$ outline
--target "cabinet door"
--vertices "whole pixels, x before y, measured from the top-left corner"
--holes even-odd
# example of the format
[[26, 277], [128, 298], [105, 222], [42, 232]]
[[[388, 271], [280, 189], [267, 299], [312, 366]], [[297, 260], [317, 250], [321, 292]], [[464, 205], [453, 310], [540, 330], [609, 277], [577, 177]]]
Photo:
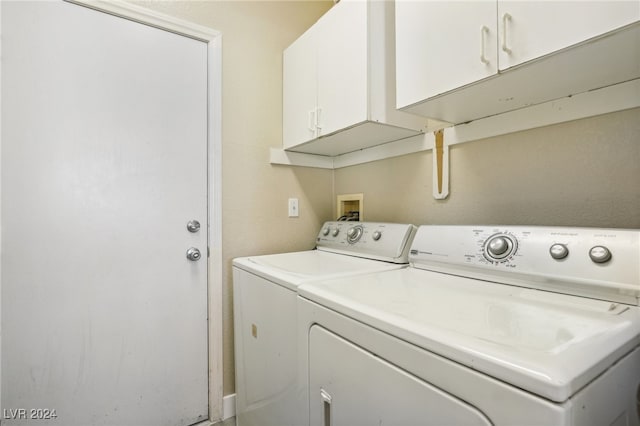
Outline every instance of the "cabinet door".
[[342, 0], [317, 22], [318, 50], [318, 136], [326, 135], [364, 121], [368, 119], [367, 98], [368, 81], [367, 73], [367, 2], [359, 0]]
[[640, 20], [640, 2], [636, 0], [626, 1], [519, 1], [498, 1], [499, 50], [499, 69], [502, 70], [562, 49], [605, 33], [636, 21]]
[[396, 0], [396, 61], [397, 83], [397, 107], [401, 108], [477, 81], [497, 73], [496, 1], [430, 1]]
[[312, 27], [283, 52], [283, 142], [284, 148], [295, 146], [316, 138], [315, 117], [315, 111], [317, 100], [317, 53], [315, 27]]

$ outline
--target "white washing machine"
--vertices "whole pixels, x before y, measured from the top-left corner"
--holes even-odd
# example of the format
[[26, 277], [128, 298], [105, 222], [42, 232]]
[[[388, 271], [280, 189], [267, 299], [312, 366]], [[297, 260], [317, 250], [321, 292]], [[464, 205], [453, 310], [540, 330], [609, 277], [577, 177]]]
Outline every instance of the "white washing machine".
[[233, 260], [236, 394], [236, 425], [241, 426], [298, 426], [306, 421], [303, 396], [297, 375], [297, 354], [296, 327], [297, 309], [296, 302], [298, 285], [316, 280], [393, 270], [408, 266], [408, 252], [416, 230], [413, 225], [402, 224], [347, 222], [326, 222], [316, 238], [317, 250], [239, 258]]
[[299, 287], [299, 314], [300, 369], [304, 380], [308, 411], [306, 424], [340, 426], [375, 425], [536, 425], [615, 426], [640, 424], [640, 230], [472, 226], [423, 226], [418, 229], [410, 254], [411, 268], [305, 284]]

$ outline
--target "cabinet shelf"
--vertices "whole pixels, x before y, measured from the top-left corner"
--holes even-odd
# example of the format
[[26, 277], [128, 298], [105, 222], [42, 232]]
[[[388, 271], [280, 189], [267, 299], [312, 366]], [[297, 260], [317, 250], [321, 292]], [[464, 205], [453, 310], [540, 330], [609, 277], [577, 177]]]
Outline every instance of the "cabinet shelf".
[[[444, 129], [444, 143], [449, 146], [560, 123], [633, 108], [640, 108], [640, 78], [630, 81], [587, 92], [500, 114], [449, 127]], [[280, 148], [271, 148], [270, 163], [277, 165], [312, 167], [330, 169], [337, 169], [433, 149], [435, 138], [432, 132], [348, 153], [332, 156], [302, 153], [286, 151]]]
[[325, 136], [321, 136], [308, 142], [287, 149], [287, 151], [321, 155], [330, 156], [335, 156], [373, 147], [393, 141], [409, 138], [423, 133], [422, 131], [418, 131], [376, 122], [367, 121], [362, 123], [357, 124]]

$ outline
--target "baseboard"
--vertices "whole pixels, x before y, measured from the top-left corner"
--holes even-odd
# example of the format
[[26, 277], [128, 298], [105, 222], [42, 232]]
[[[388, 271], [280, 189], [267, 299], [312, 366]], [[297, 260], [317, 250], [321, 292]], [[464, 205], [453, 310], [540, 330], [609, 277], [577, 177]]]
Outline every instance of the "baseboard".
[[223, 397], [223, 409], [222, 414], [223, 412], [222, 421], [232, 417], [236, 416], [236, 406], [235, 402], [236, 398], [236, 393], [230, 394]]

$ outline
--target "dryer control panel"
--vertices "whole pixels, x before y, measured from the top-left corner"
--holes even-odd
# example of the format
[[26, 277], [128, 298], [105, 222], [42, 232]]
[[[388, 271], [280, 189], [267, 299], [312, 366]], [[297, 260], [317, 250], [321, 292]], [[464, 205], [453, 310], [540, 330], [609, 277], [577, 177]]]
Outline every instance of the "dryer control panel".
[[396, 263], [408, 263], [408, 253], [417, 229], [414, 225], [407, 224], [365, 222], [339, 221], [332, 221], [324, 224], [318, 234], [316, 241], [318, 250], [322, 250]]
[[497, 282], [615, 301], [637, 305], [640, 297], [640, 230], [584, 228], [497, 226], [421, 226], [418, 231], [410, 252], [410, 263], [415, 267]]

